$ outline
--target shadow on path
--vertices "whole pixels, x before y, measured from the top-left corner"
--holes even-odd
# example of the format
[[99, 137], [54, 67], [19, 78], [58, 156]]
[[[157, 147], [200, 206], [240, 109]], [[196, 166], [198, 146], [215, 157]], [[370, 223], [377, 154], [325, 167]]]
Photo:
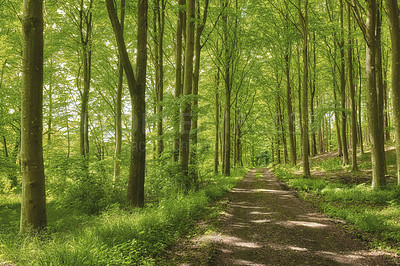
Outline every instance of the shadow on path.
[[218, 234], [207, 235], [191, 240], [195, 242], [207, 243], [213, 247], [213, 253], [206, 264], [219, 265], [397, 265], [387, 255], [370, 251], [365, 243], [360, 240], [354, 239], [343, 229], [338, 226], [325, 216], [319, 213], [307, 203], [295, 197], [291, 191], [283, 190], [279, 182], [268, 169], [254, 169], [247, 173], [245, 177], [236, 188], [229, 192], [228, 196], [229, 204], [228, 210], [224, 215]]

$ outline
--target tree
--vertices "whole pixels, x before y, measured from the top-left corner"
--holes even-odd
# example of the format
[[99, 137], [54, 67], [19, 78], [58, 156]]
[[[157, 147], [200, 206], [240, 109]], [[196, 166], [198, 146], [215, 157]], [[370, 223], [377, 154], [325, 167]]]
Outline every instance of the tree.
[[[194, 48], [195, 22], [195, 0], [186, 0], [186, 5], [187, 9], [186, 16], [186, 30], [185, 57], [183, 93], [186, 97], [192, 94], [193, 64]], [[180, 159], [184, 175], [189, 179], [189, 139], [191, 127], [191, 102], [186, 98], [184, 102], [182, 107], [181, 128], [180, 155]], [[186, 188], [189, 189], [190, 181], [186, 179]]]
[[347, 131], [346, 132], [347, 125], [346, 102], [346, 89], [345, 58], [344, 35], [344, 21], [343, 0], [340, 0], [340, 28], [341, 26], [340, 35], [339, 45], [340, 53], [340, 71], [339, 69], [340, 77], [340, 92], [341, 100], [342, 116], [341, 133], [342, 141], [343, 157], [343, 161], [344, 165], [348, 165], [349, 161], [348, 156]]
[[137, 12], [138, 13], [137, 56], [137, 61], [136, 70], [137, 78], [136, 80], [132, 65], [130, 61], [126, 46], [122, 32], [122, 27], [117, 15], [113, 0], [106, 0], [106, 4], [110, 20], [112, 24], [118, 48], [119, 53], [121, 57], [125, 72], [131, 98], [132, 110], [132, 136], [131, 157], [127, 195], [127, 205], [134, 207], [144, 207], [144, 189], [145, 167], [145, 149], [146, 145], [145, 138], [145, 92], [146, 76], [147, 54], [147, 15], [148, 5], [147, 0], [139, 0]]
[[393, 110], [395, 126], [396, 151], [397, 173], [398, 183], [400, 186], [400, 13], [398, 4], [398, 0], [386, 0], [386, 7], [388, 14], [388, 19], [390, 28], [392, 51], [392, 67], [391, 78], [392, 92]]
[[309, 154], [309, 141], [308, 102], [308, 34], [308, 0], [305, 0], [304, 5], [304, 14], [301, 6], [301, 1], [299, 0], [297, 5], [299, 16], [303, 43], [302, 44], [303, 68], [302, 101], [302, 128], [303, 132], [302, 141], [303, 163], [303, 173], [304, 177], [310, 177]]
[[[116, 107], [115, 130], [115, 141], [114, 164], [114, 182], [118, 182], [120, 174], [120, 163], [122, 147], [122, 107], [123, 77], [124, 71], [122, 63], [121, 55], [119, 55], [118, 64], [118, 82], [116, 102]], [[125, 14], [125, 0], [121, 0], [120, 15], [121, 30], [123, 35], [124, 28]]]
[[353, 52], [352, 31], [351, 8], [350, 4], [347, 4], [348, 25], [348, 67], [349, 87], [350, 91], [351, 111], [351, 120], [352, 142], [352, 170], [354, 171], [358, 170], [357, 159], [357, 120], [356, 113], [355, 90], [354, 82], [353, 59]]
[[155, 46], [154, 61], [156, 76], [156, 109], [158, 117], [157, 128], [157, 136], [158, 140], [157, 149], [158, 156], [160, 156], [164, 150], [163, 129], [163, 117], [162, 113], [163, 109], [164, 79], [164, 49], [163, 45], [164, 41], [165, 17], [165, 12], [166, 0], [158, 0], [154, 0], [153, 30], [154, 34], [154, 42]]
[[372, 188], [378, 189], [386, 184], [385, 171], [385, 167], [386, 163], [384, 159], [383, 127], [380, 126], [379, 117], [380, 117], [379, 113], [383, 111], [379, 109], [380, 104], [378, 102], [378, 94], [376, 84], [376, 60], [377, 44], [376, 37], [377, 11], [377, 5], [376, 0], [366, 0], [366, 13], [367, 17], [366, 22], [363, 21], [359, 12], [360, 5], [357, 0], [353, 0], [352, 10], [357, 22], [363, 33], [366, 44], [366, 58], [367, 100], [368, 124], [371, 137], [371, 150], [372, 172]]
[[21, 215], [20, 232], [22, 233], [34, 230], [42, 230], [47, 226], [46, 209], [45, 182], [43, 159], [42, 134], [42, 113], [43, 89], [43, 1], [39, 0], [25, 0], [24, 3], [22, 23], [23, 29], [23, 66], [22, 70], [23, 76], [21, 122], [21, 160], [22, 182]]
[[[182, 47], [183, 29], [185, 18], [185, 13], [183, 9], [185, 4], [185, 0], [179, 0], [178, 5], [179, 3], [179, 9], [177, 19], [176, 39], [175, 50], [175, 90], [174, 95], [175, 99], [179, 99], [182, 93], [182, 86], [183, 88], [182, 79]], [[180, 110], [179, 108], [175, 111], [174, 120], [174, 147], [173, 145], [174, 153], [174, 161], [177, 162], [179, 157], [180, 142], [179, 131], [179, 116]]]

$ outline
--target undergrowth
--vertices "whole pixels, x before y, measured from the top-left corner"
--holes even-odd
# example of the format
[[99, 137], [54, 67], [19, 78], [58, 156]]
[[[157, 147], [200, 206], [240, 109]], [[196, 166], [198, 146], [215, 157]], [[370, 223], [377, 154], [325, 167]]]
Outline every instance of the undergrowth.
[[[373, 235], [375, 247], [390, 249], [400, 254], [400, 248], [397, 244], [400, 243], [400, 187], [395, 185], [391, 185], [379, 190], [373, 190], [369, 184], [359, 184], [339, 183], [340, 179], [325, 178], [324, 176], [316, 178], [305, 178], [295, 173], [299, 169], [288, 166], [280, 165], [273, 169], [277, 177], [299, 192], [300, 197], [311, 202], [324, 212], [332, 217], [344, 220], [348, 222], [361, 232], [366, 232]], [[340, 161], [335, 158], [314, 165], [314, 166], [326, 169], [326, 173], [342, 168]]]
[[211, 176], [203, 181], [203, 187], [198, 191], [187, 194], [175, 193], [146, 208], [129, 211], [120, 208], [120, 204], [109, 205], [97, 215], [84, 214], [81, 209], [65, 208], [56, 201], [48, 202], [48, 228], [44, 234], [23, 236], [18, 235], [20, 199], [16, 196], [1, 196], [0, 220], [0, 264], [9, 262], [19, 265], [136, 265], [134, 264], [149, 265], [155, 264], [155, 257], [167, 247], [174, 243], [180, 236], [189, 230], [205, 210], [210, 202], [222, 196], [233, 187], [234, 187], [244, 174], [243, 170], [235, 172], [231, 177], [217, 176]]

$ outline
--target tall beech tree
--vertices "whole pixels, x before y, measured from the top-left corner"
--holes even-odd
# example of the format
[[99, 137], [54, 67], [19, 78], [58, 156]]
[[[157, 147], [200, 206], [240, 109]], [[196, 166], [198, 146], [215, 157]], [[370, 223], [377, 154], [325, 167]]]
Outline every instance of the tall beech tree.
[[90, 88], [91, 78], [92, 56], [92, 31], [93, 27], [92, 12], [93, 4], [94, 0], [89, 0], [87, 8], [85, 1], [81, 0], [78, 11], [79, 12], [78, 16], [79, 16], [78, 22], [81, 50], [82, 48], [82, 55], [81, 53], [83, 68], [83, 90], [81, 93], [81, 109], [80, 132], [80, 151], [82, 156], [87, 156], [89, 152], [89, 112], [88, 108]]
[[153, 25], [154, 50], [154, 57], [156, 92], [156, 112], [158, 116], [157, 127], [157, 151], [159, 157], [164, 150], [163, 127], [163, 114], [162, 116], [163, 108], [164, 86], [164, 41], [165, 19], [165, 14], [166, 0], [154, 0]]
[[126, 76], [131, 99], [132, 109], [132, 138], [131, 155], [126, 206], [139, 207], [144, 207], [144, 192], [145, 170], [145, 150], [146, 146], [145, 123], [145, 98], [146, 78], [147, 56], [147, 31], [148, 25], [147, 20], [148, 4], [148, 0], [139, 0], [137, 10], [138, 18], [137, 43], [136, 78], [127, 50], [122, 30], [122, 27], [117, 15], [113, 0], [106, 0], [106, 5], [116, 40], [118, 48]]
[[[124, 69], [123, 67], [121, 55], [119, 55], [118, 64], [118, 83], [116, 101], [115, 135], [115, 141], [114, 164], [114, 182], [118, 182], [120, 175], [120, 163], [122, 148], [122, 105], [123, 85]], [[121, 0], [120, 13], [121, 34], [123, 35], [124, 30], [125, 12], [125, 0]]]
[[[174, 95], [175, 99], [179, 99], [182, 93], [182, 86], [183, 88], [182, 79], [182, 57], [183, 39], [184, 27], [185, 15], [184, 8], [185, 4], [185, 0], [179, 0], [178, 5], [178, 10], [176, 31], [175, 50], [175, 88]], [[180, 132], [180, 119], [179, 121], [180, 115], [180, 109], [179, 107], [175, 110], [174, 119], [174, 141], [173, 148], [174, 152], [173, 159], [176, 163], [179, 158]]]
[[303, 133], [302, 138], [303, 167], [303, 175], [306, 177], [310, 177], [309, 154], [309, 131], [308, 98], [308, 39], [309, 35], [308, 24], [308, 0], [304, 0], [304, 12], [302, 9], [301, 0], [298, 0], [298, 5], [297, 5], [300, 22], [301, 27], [302, 41], [303, 72], [302, 87], [302, 129]]
[[386, 0], [386, 7], [388, 14], [388, 18], [390, 29], [391, 40], [392, 50], [392, 66], [391, 77], [392, 93], [394, 125], [395, 127], [396, 151], [397, 173], [398, 183], [400, 186], [400, 12], [397, 0]]
[[194, 62], [193, 85], [193, 91], [194, 99], [192, 105], [192, 115], [193, 115], [191, 123], [191, 134], [192, 148], [190, 156], [191, 156], [191, 162], [196, 163], [197, 157], [197, 150], [198, 134], [197, 130], [198, 126], [198, 108], [199, 104], [198, 100], [199, 90], [200, 66], [201, 58], [201, 52], [203, 45], [201, 42], [201, 36], [202, 36], [207, 19], [208, 13], [209, 0], [205, 0], [204, 3], [203, 14], [201, 15], [200, 1], [196, 0], [196, 10], [195, 14], [197, 23], [196, 24], [194, 46], [195, 44], [194, 53]]
[[23, 62], [22, 71], [23, 79], [22, 94], [21, 117], [21, 150], [20, 157], [21, 161], [22, 183], [21, 210], [21, 215], [20, 232], [22, 233], [34, 230], [42, 230], [47, 226], [46, 209], [45, 180], [44, 171], [42, 139], [42, 115], [43, 93], [43, 22], [43, 0], [24, 0], [23, 5], [23, 15], [22, 19], [23, 37]]
[[383, 127], [380, 126], [379, 117], [380, 117], [379, 113], [383, 111], [379, 109], [377, 86], [376, 77], [376, 67], [377, 37], [376, 33], [378, 8], [376, 0], [366, 0], [366, 13], [367, 17], [365, 23], [362, 19], [360, 13], [360, 5], [358, 0], [352, 0], [352, 10], [358, 24], [363, 33], [366, 44], [366, 72], [367, 102], [368, 126], [370, 135], [371, 143], [372, 178], [372, 188], [378, 189], [386, 184], [385, 171], [386, 161], [385, 163], [383, 136]]
[[340, 59], [340, 71], [339, 69], [340, 77], [340, 86], [341, 108], [342, 109], [341, 116], [342, 120], [341, 129], [342, 144], [343, 154], [343, 161], [344, 165], [349, 165], [348, 152], [347, 130], [346, 129], [347, 125], [346, 102], [346, 84], [345, 61], [345, 47], [344, 42], [345, 44], [344, 37], [344, 8], [343, 1], [345, 0], [340, 0], [340, 35], [339, 39]]
[[[184, 96], [188, 97], [188, 96], [192, 94], [193, 67], [194, 47], [195, 25], [195, 0], [186, 0], [186, 27], [185, 50], [184, 78], [183, 91]], [[188, 190], [190, 186], [189, 173], [189, 145], [191, 125], [191, 103], [187, 97], [183, 102], [182, 108], [181, 127], [180, 156], [180, 159], [184, 175], [187, 177], [186, 183], [186, 187]]]
[[351, 106], [351, 117], [352, 147], [352, 170], [354, 171], [358, 170], [357, 159], [357, 140], [358, 142], [357, 133], [357, 120], [355, 94], [354, 76], [353, 63], [353, 48], [352, 33], [352, 29], [353, 25], [351, 17], [351, 7], [349, 3], [347, 5], [347, 14], [348, 46], [348, 74], [349, 86]]

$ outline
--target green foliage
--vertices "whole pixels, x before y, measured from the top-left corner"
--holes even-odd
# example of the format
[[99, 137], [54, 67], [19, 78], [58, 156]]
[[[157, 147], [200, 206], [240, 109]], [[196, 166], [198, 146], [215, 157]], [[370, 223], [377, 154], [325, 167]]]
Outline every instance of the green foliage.
[[332, 158], [318, 162], [318, 166], [327, 172], [331, 172], [341, 170], [343, 169], [343, 159], [338, 157], [334, 157], [336, 158]]
[[325, 188], [327, 183], [325, 180], [317, 179], [297, 178], [295, 179], [290, 180], [289, 185], [294, 188], [298, 190], [305, 191], [313, 191], [317, 192], [320, 191]]
[[[181, 193], [170, 194], [168, 198], [162, 198], [156, 206], [131, 211], [121, 209], [118, 204], [111, 205], [103, 210], [99, 216], [89, 216], [78, 211], [79, 208], [61, 208], [60, 202], [53, 201], [48, 204], [49, 222], [47, 233], [43, 235], [17, 236], [19, 216], [19, 199], [15, 197], [8, 197], [0, 202], [0, 215], [3, 219], [0, 224], [0, 256], [2, 260], [24, 265], [117, 265], [154, 264], [154, 257], [175, 241], [193, 225], [194, 221], [200, 217], [211, 201], [222, 196], [238, 182], [244, 174], [243, 169], [233, 173], [232, 177], [215, 176], [205, 179], [206, 185], [198, 191], [185, 195]], [[89, 181], [74, 180], [81, 186]], [[102, 168], [101, 163], [95, 165], [97, 170]], [[92, 177], [98, 177], [99, 173], [92, 173]], [[78, 160], [73, 163], [77, 169]], [[82, 169], [78, 169], [76, 173], [82, 173]], [[78, 189], [77, 185], [73, 185], [73, 189]]]

